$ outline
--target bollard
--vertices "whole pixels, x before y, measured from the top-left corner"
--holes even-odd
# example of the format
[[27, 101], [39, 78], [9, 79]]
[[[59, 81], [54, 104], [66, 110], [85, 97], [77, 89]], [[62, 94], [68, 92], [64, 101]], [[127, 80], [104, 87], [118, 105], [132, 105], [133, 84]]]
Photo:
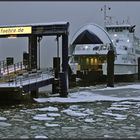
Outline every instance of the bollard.
[[67, 97], [68, 93], [67, 90], [68, 86], [67, 88], [67, 83], [66, 79], [67, 81], [66, 74], [65, 72], [61, 72], [59, 73], [60, 79], [60, 97]]
[[14, 58], [12, 57], [7, 57], [6, 59], [6, 63], [9, 67], [9, 65], [13, 65], [14, 63]]
[[23, 64], [25, 67], [26, 70], [29, 66], [29, 53], [25, 52], [23, 54]]
[[109, 50], [107, 56], [107, 87], [114, 87], [114, 51], [113, 50]]
[[59, 92], [59, 87], [60, 89], [59, 84], [59, 79], [54, 78], [52, 85], [52, 94], [60, 93]]
[[55, 78], [59, 78], [60, 66], [60, 57], [55, 57], [53, 58], [53, 62], [54, 76]]
[[140, 80], [140, 56], [138, 59], [138, 80]]

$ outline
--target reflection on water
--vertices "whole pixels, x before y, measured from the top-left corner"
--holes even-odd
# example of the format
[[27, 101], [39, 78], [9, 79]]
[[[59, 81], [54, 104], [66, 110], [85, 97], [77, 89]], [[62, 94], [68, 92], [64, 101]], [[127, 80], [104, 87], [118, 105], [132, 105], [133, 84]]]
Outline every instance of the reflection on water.
[[[0, 108], [0, 138], [140, 138], [140, 123], [139, 125], [140, 119], [140, 101], [128, 100], [122, 101], [96, 101], [89, 103], [31, 103], [21, 104], [9, 106], [4, 106]], [[131, 94], [134, 93], [130, 90], [127, 90], [127, 93]], [[140, 94], [139, 90], [135, 90], [135, 94]], [[112, 91], [105, 91], [110, 95]], [[118, 93], [119, 96], [122, 96], [122, 93]], [[98, 93], [101, 94], [101, 91]]]

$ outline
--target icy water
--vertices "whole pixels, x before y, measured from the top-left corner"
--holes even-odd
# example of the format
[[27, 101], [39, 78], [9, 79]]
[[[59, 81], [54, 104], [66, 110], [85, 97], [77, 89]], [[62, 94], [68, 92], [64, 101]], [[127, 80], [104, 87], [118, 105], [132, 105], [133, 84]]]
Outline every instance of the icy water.
[[68, 99], [64, 98], [53, 97], [49, 98], [45, 97], [45, 94], [35, 101], [38, 102], [27, 104], [22, 104], [7, 106], [0, 106], [0, 138], [34, 138], [51, 138], [55, 139], [60, 138], [140, 138], [140, 82], [131, 86], [125, 86], [121, 89], [119, 84], [115, 89], [109, 88], [104, 89], [104, 85], [90, 87], [80, 88], [75, 89], [75, 93], [69, 93], [70, 97]]

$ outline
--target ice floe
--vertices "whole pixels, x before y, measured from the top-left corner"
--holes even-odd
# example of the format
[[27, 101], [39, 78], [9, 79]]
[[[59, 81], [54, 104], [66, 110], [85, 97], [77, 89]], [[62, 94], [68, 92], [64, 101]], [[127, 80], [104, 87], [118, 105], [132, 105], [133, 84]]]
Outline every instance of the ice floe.
[[114, 117], [116, 118], [114, 119], [121, 120], [127, 119], [127, 115], [118, 114], [114, 114], [110, 112], [104, 112], [101, 114], [106, 115], [108, 115]]
[[88, 115], [88, 114], [76, 111], [74, 111], [70, 109], [67, 109], [60, 112], [63, 112], [70, 116], [79, 117], [83, 116], [84, 117]]
[[5, 127], [11, 126], [11, 124], [4, 122], [0, 122], [0, 126]]
[[54, 127], [61, 126], [59, 124], [55, 124], [45, 123], [45, 126], [50, 127]]
[[34, 137], [37, 139], [45, 139], [49, 137], [43, 135], [39, 135]]
[[[140, 96], [139, 94], [134, 96], [133, 97], [133, 93], [132, 96], [125, 97], [124, 95], [124, 97], [114, 96], [114, 94], [110, 95], [107, 94], [107, 92], [104, 94], [99, 94], [97, 91], [101, 92], [107, 90], [112, 90], [113, 93], [113, 90], [124, 89], [140, 89], [140, 84], [133, 84], [135, 85], [130, 85], [115, 87], [111, 88], [113, 87], [108, 87], [100, 89], [95, 89], [88, 91], [79, 91], [71, 93], [69, 93], [67, 98], [56, 97], [42, 98], [35, 98], [34, 100], [41, 103], [46, 102], [51, 102], [66, 103], [70, 103], [87, 102], [104, 101], [122, 101], [131, 100], [140, 101]], [[42, 109], [41, 109], [42, 111], [44, 110]], [[44, 109], [45, 111], [45, 108]]]
[[97, 90], [110, 90], [123, 89], [140, 89], [140, 84], [131, 84], [133, 85], [128, 85], [116, 87], [108, 87], [100, 89]]
[[91, 123], [96, 121], [92, 119], [94, 118], [86, 118], [84, 121], [88, 123]]
[[49, 106], [50, 107], [38, 108], [37, 109], [37, 110], [42, 111], [51, 111], [49, 112], [53, 111], [51, 112], [55, 111], [58, 111], [58, 108], [57, 107], [53, 107]]
[[53, 117], [48, 117], [47, 114], [38, 114], [32, 118], [35, 120], [45, 120], [50, 121], [56, 119]]
[[48, 113], [47, 115], [50, 117], [59, 117], [62, 116], [58, 113]]
[[129, 108], [131, 106], [128, 104], [122, 104], [114, 103], [110, 106], [115, 107], [124, 107]]
[[29, 139], [29, 136], [25, 136], [27, 135], [23, 136], [25, 135], [21, 136], [20, 135], [20, 139]]
[[135, 116], [140, 117], [140, 114], [134, 114]]
[[82, 112], [86, 113], [90, 115], [93, 115], [94, 114], [93, 110], [89, 109], [87, 109]]
[[33, 129], [37, 129], [39, 127], [37, 126], [32, 126], [29, 128]]
[[79, 105], [71, 105], [69, 108], [69, 109], [74, 110], [80, 110]]
[[[46, 102], [52, 102], [67, 103], [73, 103], [84, 102], [88, 102], [103, 101], [116, 101], [131, 100], [140, 100], [140, 96], [138, 97], [115, 97], [107, 95], [101, 95], [90, 92], [85, 92], [83, 91], [79, 93], [77, 92], [69, 94], [70, 95], [66, 98], [57, 97], [43, 98], [38, 98], [34, 100], [41, 103]], [[75, 96], [75, 98], [72, 97]], [[83, 94], [80, 94], [81, 93]]]
[[4, 117], [0, 117], [0, 121], [4, 121], [8, 119]]
[[107, 109], [112, 110], [116, 110], [120, 111], [124, 110], [128, 110], [130, 108], [122, 107], [111, 107]]

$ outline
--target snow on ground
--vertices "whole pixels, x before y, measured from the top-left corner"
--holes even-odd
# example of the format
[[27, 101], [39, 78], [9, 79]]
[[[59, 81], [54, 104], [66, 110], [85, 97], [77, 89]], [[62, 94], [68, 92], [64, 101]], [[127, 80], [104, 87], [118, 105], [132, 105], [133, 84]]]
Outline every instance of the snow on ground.
[[71, 103], [86, 102], [102, 101], [116, 101], [131, 100], [140, 100], [140, 96], [138, 97], [115, 97], [107, 95], [101, 95], [89, 92], [85, 92], [83, 91], [79, 93], [78, 92], [69, 94], [70, 95], [66, 98], [57, 97], [43, 98], [39, 98], [33, 99], [36, 101], [41, 103], [46, 102], [52, 102], [67, 103]]
[[110, 90], [123, 89], [140, 89], [140, 84], [131, 84], [133, 85], [128, 85], [116, 87], [108, 87], [100, 89], [97, 90]]
[[34, 99], [36, 101], [41, 103], [46, 102], [53, 102], [66, 103], [70, 103], [87, 102], [104, 101], [119, 101], [132, 100], [136, 100], [136, 101], [140, 100], [140, 95], [136, 97], [136, 95], [134, 98], [133, 94], [131, 97], [116, 97], [109, 95], [106, 94], [102, 95], [95, 92], [97, 91], [101, 91], [99, 92], [106, 91], [107, 93], [107, 90], [113, 90], [124, 89], [129, 90], [130, 88], [133, 89], [140, 89], [140, 85], [138, 84], [133, 84], [135, 85], [130, 85], [117, 87], [111, 88], [113, 87], [102, 88], [104, 89], [94, 89], [91, 91], [77, 91], [79, 92], [70, 93], [67, 98], [57, 97], [44, 98], [40, 98]]

